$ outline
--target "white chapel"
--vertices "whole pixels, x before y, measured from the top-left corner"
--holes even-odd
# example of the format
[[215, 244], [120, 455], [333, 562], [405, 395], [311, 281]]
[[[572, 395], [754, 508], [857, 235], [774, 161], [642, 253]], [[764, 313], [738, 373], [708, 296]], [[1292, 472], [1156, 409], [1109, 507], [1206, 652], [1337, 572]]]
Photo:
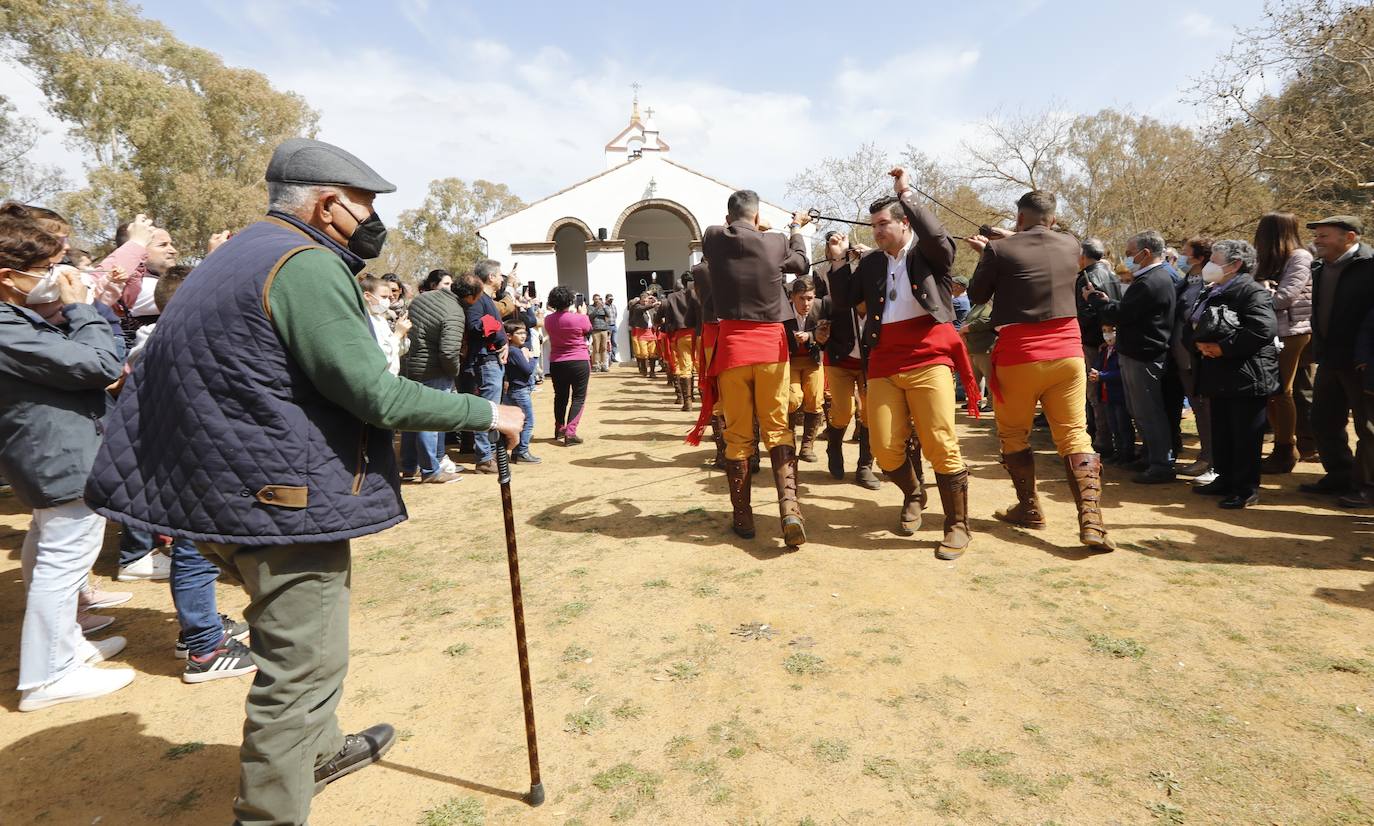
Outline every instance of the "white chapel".
[[[628, 326], [624, 317], [629, 300], [655, 282], [666, 292], [674, 287], [679, 277], [700, 260], [703, 228], [723, 222], [728, 198], [738, 188], [669, 159], [669, 147], [658, 131], [651, 107], [641, 116], [637, 95], [629, 122], [604, 148], [607, 169], [481, 227], [477, 235], [486, 241], [488, 256], [501, 261], [505, 271], [517, 263], [521, 282], [534, 281], [541, 300], [558, 283], [588, 296], [612, 294], [621, 312], [618, 334], [621, 359], [629, 358]], [[789, 210], [761, 201], [761, 215], [771, 226], [783, 230], [790, 220]], [[803, 228], [809, 240], [814, 224]]]

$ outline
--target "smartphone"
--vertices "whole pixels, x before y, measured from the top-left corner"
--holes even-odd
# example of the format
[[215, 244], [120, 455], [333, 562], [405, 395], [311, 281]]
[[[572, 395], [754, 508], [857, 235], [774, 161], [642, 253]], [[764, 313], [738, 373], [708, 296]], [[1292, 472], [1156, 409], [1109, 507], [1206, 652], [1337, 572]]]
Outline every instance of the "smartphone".
[[536, 284], [534, 280], [527, 281], [526, 289], [528, 297], [532, 299], [537, 298]]

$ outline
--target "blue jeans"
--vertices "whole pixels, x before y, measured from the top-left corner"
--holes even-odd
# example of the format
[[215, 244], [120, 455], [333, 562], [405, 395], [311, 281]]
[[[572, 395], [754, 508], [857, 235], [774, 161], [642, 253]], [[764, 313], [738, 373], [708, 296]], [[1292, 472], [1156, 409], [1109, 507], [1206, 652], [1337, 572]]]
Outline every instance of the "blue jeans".
[[[425, 479], [440, 473], [440, 462], [445, 453], [445, 432], [403, 432], [401, 436], [400, 456], [402, 474], [409, 475], [418, 468]], [[425, 386], [446, 392], [453, 392], [453, 380], [447, 377], [422, 381]]]
[[618, 348], [617, 339], [618, 325], [612, 325], [609, 327], [610, 337], [610, 358], [612, 362], [618, 362]]
[[219, 573], [219, 568], [199, 552], [192, 541], [184, 538], [174, 538], [171, 551], [170, 588], [180, 628], [179, 638], [185, 643], [193, 656], [203, 656], [215, 651], [223, 637], [223, 627], [218, 613], [215, 586]]
[[120, 532], [119, 547], [119, 563], [120, 567], [132, 564], [150, 553], [154, 546], [154, 536], [149, 532], [123, 525]]
[[[496, 357], [484, 359], [475, 366], [474, 370], [477, 380], [476, 395], [495, 403], [500, 403], [504, 374], [504, 367]], [[481, 463], [494, 459], [494, 450], [489, 432], [483, 431], [474, 434], [475, 463]]]
[[522, 455], [528, 452], [529, 445], [534, 425], [534, 414], [530, 389], [524, 388], [511, 391], [504, 396], [502, 403], [508, 405], [519, 407], [525, 414], [525, 420], [516, 451], [516, 455]]
[[1153, 361], [1139, 360], [1122, 354], [1118, 357], [1128, 406], [1143, 439], [1150, 471], [1173, 472], [1173, 461], [1172, 439], [1165, 402], [1163, 385], [1165, 369], [1163, 356]]

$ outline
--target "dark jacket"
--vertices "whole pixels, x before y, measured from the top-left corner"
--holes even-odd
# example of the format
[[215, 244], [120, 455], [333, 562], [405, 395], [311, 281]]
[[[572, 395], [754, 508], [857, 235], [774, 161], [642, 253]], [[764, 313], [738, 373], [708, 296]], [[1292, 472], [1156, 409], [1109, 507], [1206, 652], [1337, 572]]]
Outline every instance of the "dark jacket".
[[660, 310], [661, 306], [655, 302], [646, 303], [637, 298], [630, 301], [627, 313], [629, 326], [633, 329], [651, 329], [656, 323], [656, 311]]
[[690, 272], [693, 276], [693, 288], [698, 304], [700, 325], [719, 323], [719, 318], [715, 311], [713, 297], [711, 291], [709, 265], [703, 260], [692, 267]]
[[1077, 263], [1081, 245], [1074, 236], [1043, 226], [1036, 226], [1007, 237], [989, 241], [981, 256], [968, 290], [968, 298], [975, 303], [985, 303], [997, 297], [991, 320], [995, 326], [1017, 323], [1033, 323], [1077, 316], [1074, 291], [1078, 270]]
[[1101, 399], [1109, 404], [1126, 406], [1124, 383], [1120, 370], [1118, 353], [1115, 347], [1109, 347], [1104, 343], [1101, 347], [1096, 365], [1099, 372], [1099, 386], [1095, 392], [1099, 392]]
[[409, 335], [410, 346], [403, 365], [403, 376], [421, 382], [445, 377], [456, 378], [461, 370], [465, 322], [464, 308], [456, 296], [449, 290], [430, 290], [419, 294], [409, 305], [408, 312], [412, 325]]
[[[1278, 353], [1274, 342], [1278, 329], [1271, 293], [1247, 274], [1239, 274], [1220, 289], [1214, 287], [1203, 294], [1199, 302], [1207, 307], [1229, 307], [1239, 320], [1239, 329], [1216, 343], [1221, 346], [1222, 357], [1204, 358], [1193, 345], [1193, 366], [1198, 395], [1210, 398], [1265, 397], [1278, 391]], [[1193, 324], [1190, 319], [1186, 321], [1185, 337], [1192, 343]]]
[[110, 326], [91, 305], [67, 305], [61, 309], [67, 320], [65, 327], [54, 326], [29, 309], [0, 302], [0, 473], [9, 481], [19, 502], [29, 509], [51, 508], [80, 498], [99, 446], [108, 399], [105, 388], [121, 376], [123, 362]]
[[[105, 436], [84, 494], [89, 505], [121, 524], [206, 542], [267, 545], [337, 541], [377, 532], [405, 520], [391, 430], [371, 425], [321, 391], [285, 345], [271, 311], [273, 281], [300, 283], [297, 274], [348, 294], [356, 309], [355, 341], [370, 345], [369, 356], [379, 356], [354, 273], [363, 263], [316, 229], [273, 215], [238, 233], [199, 265], [164, 313], [108, 419]], [[385, 373], [384, 358], [376, 364]]]
[[[953, 323], [955, 315], [952, 305], [952, 267], [956, 251], [955, 242], [932, 212], [915, 201], [912, 191], [908, 189], [899, 200], [915, 235], [907, 254], [906, 267], [912, 293], [923, 308], [939, 323]], [[841, 283], [846, 285], [844, 300], [851, 307], [863, 303], [866, 314], [863, 322], [862, 343], [866, 350], [872, 350], [879, 342], [888, 279], [887, 256], [880, 249], [868, 253], [855, 264], [847, 264], [832, 271], [830, 275], [832, 292], [839, 295]]]
[[[813, 302], [812, 311], [798, 323], [793, 310], [793, 317], [786, 319], [783, 323], [786, 335], [790, 357], [808, 357], [820, 364], [821, 346], [815, 342], [814, 336], [818, 320], [817, 302]], [[799, 345], [795, 337], [797, 332], [805, 332], [813, 334], [811, 339], [806, 345]]]
[[857, 337], [858, 318], [853, 308], [840, 304], [832, 288], [831, 294], [814, 302], [814, 312], [818, 319], [830, 321], [830, 334], [823, 348], [829, 363], [836, 364], [845, 359], [855, 357], [853, 353]]
[[791, 315], [785, 292], [785, 273], [805, 274], [809, 267], [805, 239], [796, 231], [786, 238], [780, 234], [760, 232], [750, 221], [736, 221], [727, 226], [709, 226], [703, 236], [703, 255], [709, 265], [707, 276], [715, 313], [721, 319], [780, 323]]
[[487, 361], [498, 358], [498, 351], [507, 345], [507, 340], [504, 330], [502, 311], [491, 297], [482, 292], [474, 303], [466, 307], [466, 328], [464, 369], [470, 371]]
[[667, 332], [672, 332], [684, 329], [694, 329], [699, 326], [699, 319], [700, 313], [699, 304], [694, 294], [687, 289], [680, 289], [668, 295], [660, 306], [662, 312], [661, 317], [662, 328]]
[[1144, 361], [1159, 361], [1167, 354], [1174, 326], [1177, 291], [1173, 276], [1167, 267], [1161, 264], [1137, 274], [1119, 300], [1095, 298], [1093, 306], [1104, 323], [1114, 324], [1117, 329], [1117, 349], [1121, 355]]
[[1075, 301], [1081, 337], [1085, 346], [1098, 346], [1103, 343], [1102, 322], [1095, 308], [1084, 299], [1082, 294], [1085, 287], [1091, 286], [1096, 290], [1106, 293], [1109, 299], [1119, 301], [1124, 293], [1124, 286], [1105, 262], [1097, 261], [1079, 273], [1074, 286]]
[[1355, 345], [1358, 332], [1367, 315], [1374, 307], [1374, 248], [1362, 242], [1350, 260], [1345, 263], [1335, 290], [1335, 300], [1326, 329], [1322, 329], [1319, 322], [1324, 312], [1321, 303], [1324, 279], [1329, 277], [1326, 263], [1318, 258], [1312, 265], [1312, 328], [1315, 357], [1320, 364], [1335, 368], [1351, 368], [1355, 362]]
[[511, 347], [508, 353], [508, 359], [505, 367], [504, 380], [506, 384], [506, 392], [512, 392], [522, 390], [527, 390], [533, 385], [533, 363], [526, 351], [519, 347]]

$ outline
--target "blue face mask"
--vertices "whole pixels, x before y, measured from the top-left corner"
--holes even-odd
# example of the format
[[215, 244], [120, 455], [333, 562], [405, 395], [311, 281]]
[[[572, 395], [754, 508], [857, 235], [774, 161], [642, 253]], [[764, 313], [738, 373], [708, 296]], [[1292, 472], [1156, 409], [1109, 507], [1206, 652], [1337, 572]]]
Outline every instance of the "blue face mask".
[[1129, 271], [1133, 274], [1137, 273], [1141, 267], [1133, 257], [1126, 256], [1128, 257], [1124, 257], [1124, 262]]

